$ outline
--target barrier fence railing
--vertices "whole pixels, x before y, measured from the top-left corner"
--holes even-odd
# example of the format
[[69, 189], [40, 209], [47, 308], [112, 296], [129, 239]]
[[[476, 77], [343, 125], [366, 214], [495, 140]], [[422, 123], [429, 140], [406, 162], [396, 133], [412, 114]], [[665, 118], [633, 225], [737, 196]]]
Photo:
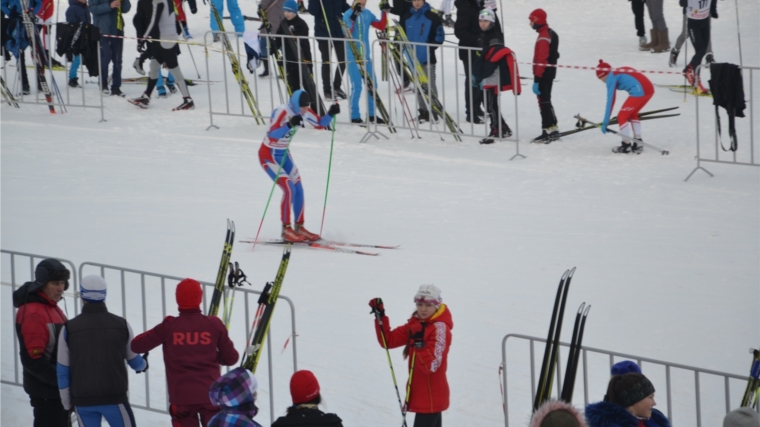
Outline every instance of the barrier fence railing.
[[[53, 69], [53, 56], [56, 24], [44, 24], [47, 28], [45, 35], [46, 45], [50, 53], [48, 57], [48, 63], [45, 68], [46, 80], [53, 96], [53, 104], [56, 108], [57, 113], [61, 113], [61, 109], [70, 107], [100, 109], [101, 122], [105, 122], [104, 113], [105, 109], [103, 100], [104, 94], [101, 89], [103, 79], [108, 80], [107, 76], [97, 76], [98, 91], [87, 90], [85, 75], [86, 67], [84, 63], [80, 64], [78, 72], [80, 88], [73, 88], [68, 85], [69, 79], [69, 64], [67, 56], [63, 55], [63, 70]], [[20, 55], [27, 55], [23, 63], [26, 67], [30, 91], [34, 94], [23, 95], [21, 61], [14, 57], [13, 62], [6, 60], [4, 56], [2, 69], [3, 77], [11, 93], [16, 99], [16, 103], [22, 105], [28, 105], [49, 106], [43, 93], [36, 89], [38, 80], [36, 65], [31, 55], [22, 50]], [[14, 79], [9, 79], [8, 69], [11, 63], [15, 64]], [[55, 85], [61, 93], [61, 101], [56, 96], [52, 76], [55, 80]], [[100, 40], [97, 44], [98, 65], [101, 63], [100, 54]], [[30, 40], [32, 53], [36, 45], [36, 40]]]
[[[696, 157], [697, 165], [683, 181], [688, 181], [697, 170], [702, 170], [712, 178], [713, 174], [703, 167], [701, 163], [712, 163], [751, 166], [760, 167], [760, 151], [755, 149], [754, 131], [755, 123], [758, 119], [755, 115], [754, 105], [755, 99], [754, 75], [760, 68], [745, 66], [740, 67], [744, 84], [745, 99], [748, 105], [745, 114], [746, 118], [736, 118], [735, 122], [738, 142], [736, 151], [731, 151], [721, 154], [722, 146], [731, 146], [728, 122], [725, 109], [719, 106], [719, 113], [721, 117], [721, 133], [718, 132], [718, 124], [712, 104], [706, 109], [712, 119], [700, 118], [700, 96], [695, 95], [696, 123]], [[713, 135], [712, 148], [708, 145], [706, 150], [701, 149], [701, 130], [712, 131]], [[705, 69], [709, 71], [710, 67], [701, 65], [697, 68], [696, 75], [703, 74], [702, 81], [706, 83], [708, 79], [703, 76]]]
[[[654, 383], [656, 391], [656, 401], [660, 404], [664, 393], [666, 404], [666, 414], [672, 425], [692, 425], [696, 427], [702, 427], [704, 417], [710, 418], [703, 425], [719, 425], [724, 415], [739, 406], [740, 396], [736, 396], [732, 404], [730, 389], [743, 391], [746, 386], [747, 376], [733, 374], [596, 348], [581, 346], [582, 363], [578, 366], [582, 371], [583, 405], [602, 400], [605, 393], [610, 376], [610, 367], [617, 361], [627, 359], [637, 362], [646, 376]], [[519, 420], [529, 419], [532, 412], [533, 397], [536, 393], [536, 377], [540, 368], [542, 351], [536, 354], [535, 343], [546, 343], [546, 339], [519, 334], [507, 334], [502, 341], [502, 360], [503, 402], [505, 427], [509, 427], [509, 391], [508, 372], [510, 368], [507, 359], [507, 345], [510, 338], [514, 341], [527, 341], [530, 360], [527, 364], [523, 360], [513, 363], [519, 367], [523, 378], [525, 369], [530, 371], [530, 393], [520, 407]], [[559, 393], [562, 387], [562, 357], [557, 357], [555, 396], [559, 400]], [[526, 388], [522, 382], [518, 388], [525, 396]], [[561, 348], [569, 348], [569, 343], [560, 342]], [[690, 376], [693, 380], [692, 385], [684, 384]], [[699, 387], [703, 381], [706, 385], [705, 390]], [[596, 397], [590, 402], [590, 392]], [[689, 411], [693, 408], [693, 420]], [[591, 357], [598, 359], [589, 363]], [[722, 400], [721, 404], [714, 404], [718, 400]], [[693, 403], [686, 402], [693, 397]], [[664, 382], [665, 390], [661, 388]]]
[[[175, 311], [168, 312], [167, 307], [174, 304], [173, 291], [177, 283], [185, 278], [163, 274], [91, 262], [83, 262], [76, 270], [72, 262], [61, 260], [70, 267], [72, 274], [71, 286], [64, 296], [74, 300], [74, 315], [66, 314], [70, 319], [81, 312], [79, 301], [77, 273], [80, 278], [87, 274], [99, 274], [110, 285], [106, 302], [109, 307], [121, 307], [112, 311], [128, 320], [135, 331], [135, 335], [145, 331], [158, 324], [169, 314], [175, 314]], [[236, 298], [237, 303], [231, 301], [230, 306], [238, 305], [239, 310], [232, 313], [230, 335], [242, 355], [246, 349], [241, 346], [241, 338], [249, 337], [260, 291], [240, 287], [235, 291], [244, 298]], [[130, 403], [132, 407], [160, 413], [168, 413], [168, 398], [165, 380], [151, 386], [151, 374], [143, 377], [131, 376], [133, 384], [144, 381], [144, 390], [143, 403], [134, 395], [135, 385], [130, 390]], [[13, 292], [26, 281], [33, 280], [36, 263], [49, 257], [6, 250], [1, 251], [9, 256], [8, 264], [3, 259], [3, 267], [10, 269], [9, 286]], [[267, 351], [270, 421], [274, 421], [274, 379], [271, 333], [267, 337]], [[297, 337], [295, 329], [295, 309], [292, 300], [282, 294], [277, 297], [285, 301], [290, 308], [290, 326], [289, 341], [292, 345], [293, 373], [297, 370]], [[19, 350], [14, 328], [14, 380], [2, 379], [2, 383], [21, 386]], [[19, 281], [16, 264], [19, 257], [29, 258], [30, 275]], [[149, 371], [155, 376], [157, 371], [163, 372], [163, 365], [156, 362], [161, 359], [163, 353], [160, 348], [151, 351], [153, 363]], [[200, 281], [203, 288], [203, 306], [207, 308], [209, 296], [213, 291], [214, 283]], [[13, 317], [11, 325], [15, 325], [15, 309], [11, 311]], [[3, 311], [8, 308], [10, 304], [4, 304]], [[261, 382], [261, 372], [256, 374]], [[3, 284], [7, 285], [4, 272]]]
[[[442, 109], [450, 114], [458, 129], [457, 137], [476, 138], [482, 139], [488, 136], [491, 131], [487, 115], [481, 124], [473, 123], [481, 119], [465, 120], [465, 99], [459, 92], [466, 92], [471, 104], [485, 103], [485, 90], [478, 88], [465, 91], [465, 85], [470, 78], [459, 70], [473, 69], [472, 60], [474, 54], [468, 55], [467, 65], [456, 60], [452, 71], [442, 65], [445, 60], [462, 51], [479, 52], [480, 49], [454, 46], [384, 40], [374, 40], [370, 45], [371, 52], [364, 52], [363, 61], [372, 61], [371, 73], [373, 77], [374, 97], [368, 95], [366, 78], [354, 79], [362, 82], [361, 95], [354, 95], [350, 76], [351, 68], [347, 56], [352, 44], [361, 46], [359, 41], [326, 37], [259, 34], [262, 48], [266, 45], [270, 50], [267, 55], [262, 50], [262, 59], [269, 59], [270, 76], [266, 78], [259, 77], [262, 67], [252, 73], [246, 69], [246, 56], [239, 36], [233, 32], [224, 33], [230, 41], [252, 93], [258, 102], [261, 114], [253, 114], [246, 104], [238, 83], [230, 75], [227, 55], [223, 53], [221, 62], [218, 55], [210, 55], [209, 45], [214, 32], [207, 32], [204, 37], [206, 48], [206, 74], [222, 72], [223, 90], [219, 91], [208, 87], [209, 107], [209, 128], [219, 128], [214, 119], [216, 115], [268, 120], [267, 102], [270, 109], [288, 102], [290, 95], [286, 82], [302, 63], [294, 63], [290, 56], [285, 58], [281, 47], [294, 40], [298, 57], [303, 58], [302, 42], [308, 43], [312, 59], [303, 61], [311, 72], [316, 90], [328, 109], [329, 102], [324, 96], [325, 89], [345, 89], [348, 98], [335, 122], [340, 126], [361, 126], [367, 130], [362, 143], [371, 137], [386, 138], [391, 129], [409, 131], [412, 138], [419, 137], [419, 132], [437, 134], [442, 138], [453, 139], [455, 133], [448, 129], [442, 117], [437, 124], [430, 122], [423, 124], [417, 122], [418, 109], [424, 106], [432, 114], [434, 109], [426, 100], [424, 105], [415, 97], [409, 101], [403, 91], [399, 93], [394, 83], [403, 83], [403, 76], [397, 75], [402, 81], [377, 79], [378, 54], [383, 48], [382, 43], [392, 44], [401, 52], [421, 47], [430, 52], [436, 51], [439, 63], [424, 66], [428, 70], [434, 70], [434, 75], [441, 77], [435, 82], [442, 90], [435, 90]], [[515, 121], [507, 121], [513, 133], [512, 137], [494, 139], [516, 142], [516, 156], [525, 157], [519, 153], [519, 124], [517, 96], [514, 96], [514, 110], [508, 113]], [[370, 116], [380, 117], [377, 98], [384, 104], [392, 123], [370, 123]], [[320, 41], [330, 57], [340, 59], [326, 61], [318, 60]], [[280, 46], [280, 54], [286, 66], [280, 67], [272, 54], [273, 46]], [[351, 109], [351, 96], [359, 96], [359, 117]], [[396, 62], [388, 54], [385, 58], [387, 67], [395, 67]], [[297, 81], [302, 89], [305, 74], [299, 72]], [[498, 95], [499, 110], [503, 112], [506, 105]], [[370, 114], [370, 100], [375, 101], [374, 114]], [[317, 107], [315, 113], [323, 114], [318, 102], [314, 100]], [[477, 105], [471, 113], [488, 107]], [[353, 123], [352, 119], [361, 118], [364, 123]], [[410, 70], [416, 77], [417, 69], [411, 65]], [[418, 84], [412, 94], [422, 90]], [[513, 84], [520, 85], [519, 79], [514, 78]], [[499, 131], [504, 130], [498, 122]], [[339, 80], [341, 85], [333, 86]]]

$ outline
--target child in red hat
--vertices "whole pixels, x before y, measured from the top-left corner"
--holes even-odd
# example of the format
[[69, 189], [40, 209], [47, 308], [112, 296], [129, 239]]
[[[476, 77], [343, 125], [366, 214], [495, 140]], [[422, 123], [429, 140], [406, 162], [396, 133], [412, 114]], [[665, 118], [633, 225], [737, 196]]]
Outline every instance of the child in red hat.
[[221, 365], [230, 366], [237, 362], [239, 355], [228, 335], [227, 330], [219, 318], [202, 314], [200, 306], [204, 294], [199, 282], [192, 279], [184, 279], [177, 285], [176, 298], [179, 310], [179, 317], [167, 316], [162, 323], [134, 338], [131, 345], [132, 352], [144, 353], [162, 344], [168, 387], [171, 419], [173, 427], [189, 427], [206, 426], [208, 422], [221, 408], [210, 403], [209, 390], [214, 381], [221, 376]]
[[272, 427], [299, 427], [314, 426], [316, 425], [330, 427], [342, 427], [342, 421], [336, 414], [330, 413], [325, 413], [318, 409], [318, 406], [321, 402], [320, 385], [312, 372], [307, 370], [299, 370], [292, 375], [290, 383], [290, 388], [293, 405], [287, 409], [287, 415], [280, 417], [272, 424]]

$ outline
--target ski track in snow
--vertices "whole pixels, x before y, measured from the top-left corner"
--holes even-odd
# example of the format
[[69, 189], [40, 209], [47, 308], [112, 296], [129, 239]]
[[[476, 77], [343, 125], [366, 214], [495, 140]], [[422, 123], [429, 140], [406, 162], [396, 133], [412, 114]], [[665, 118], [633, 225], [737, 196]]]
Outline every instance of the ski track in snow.
[[[372, 258], [295, 247], [282, 293], [295, 301], [299, 368], [313, 370], [319, 378], [327, 410], [338, 414], [346, 425], [384, 426], [401, 422], [384, 350], [377, 345], [367, 300], [382, 296], [393, 327], [400, 325], [413, 311], [412, 296], [419, 284], [432, 282], [441, 287], [455, 323], [449, 362], [451, 408], [443, 414], [446, 425], [503, 425], [497, 370], [501, 359], [501, 339], [510, 332], [545, 337], [558, 278], [566, 268], [578, 266], [570, 291], [563, 337], [568, 338], [575, 309], [583, 300], [593, 306], [586, 326], [584, 345], [745, 375], [749, 360], [748, 349], [760, 340], [760, 179], [757, 168], [704, 164], [716, 177], [697, 172], [686, 184], [682, 181], [695, 166], [695, 100], [659, 87], [645, 110], [679, 106], [677, 118], [642, 122], [646, 141], [672, 153], [664, 157], [648, 149], [638, 157], [610, 153], [618, 139], [591, 129], [545, 146], [527, 143], [541, 130], [538, 110], [528, 84], [519, 98], [520, 152], [528, 158], [508, 161], [515, 151], [512, 141], [481, 147], [475, 139], [441, 141], [435, 134], [412, 140], [408, 131], [359, 145], [364, 129], [342, 126], [336, 133], [324, 237], [331, 240], [402, 245]], [[197, 110], [171, 112], [182, 98], [152, 99], [149, 111], [140, 110], [120, 98], [105, 98], [106, 124], [95, 111], [71, 108], [67, 115], [50, 116], [45, 106], [2, 107], [2, 249], [62, 256], [78, 263], [90, 261], [214, 281], [225, 217], [237, 221], [237, 239], [254, 238], [272, 184], [259, 167], [257, 152], [266, 129], [249, 118], [214, 117], [219, 129], [209, 129], [207, 86], [190, 87]], [[560, 36], [560, 64], [594, 66], [600, 58], [613, 65], [667, 71], [667, 56], [638, 51], [629, 2], [596, 1], [582, 7], [572, 2], [518, 0], [502, 4], [506, 43], [523, 63], [531, 60], [536, 34], [526, 23], [530, 11], [539, 6], [547, 10], [549, 23]], [[319, 230], [329, 156], [330, 132], [301, 129], [291, 147], [303, 179], [309, 228]], [[592, 120], [601, 120], [605, 93], [592, 71], [559, 69], [552, 97], [562, 131], [573, 128], [577, 112]], [[508, 355], [510, 424], [525, 425], [530, 413], [531, 394], [527, 346], [515, 343]], [[274, 349], [275, 416], [282, 415], [289, 402], [290, 350], [279, 354], [289, 332], [289, 310], [279, 304], [270, 333]], [[236, 243], [233, 255], [257, 290], [274, 276], [282, 248]], [[720, 19], [711, 22], [716, 60], [738, 63], [735, 1], [719, 1]], [[760, 5], [741, 3], [741, 37], [744, 65], [760, 64]], [[29, 425], [32, 416], [27, 397], [20, 388], [2, 385], [2, 425]], [[673, 425], [694, 425], [692, 379], [674, 373], [673, 407], [680, 416]], [[703, 379], [702, 425], [720, 425], [724, 403], [710, 379]], [[214, 108], [220, 108], [223, 75], [218, 52], [212, 52], [211, 77], [205, 75], [202, 50], [193, 46], [199, 69], [212, 83]], [[13, 371], [8, 288], [3, 288], [3, 379]], [[607, 360], [592, 359], [590, 401], [602, 399], [606, 382]], [[273, 238], [279, 234], [279, 192], [276, 188], [260, 237]], [[263, 357], [260, 371], [259, 423], [269, 425], [269, 386]], [[707, 98], [699, 103], [703, 149], [709, 145], [715, 111]], [[759, 124], [757, 107], [753, 117], [739, 120], [739, 159], [747, 159], [749, 120]], [[201, 7], [198, 15], [188, 15], [191, 33], [200, 41], [208, 25], [208, 9]], [[681, 26], [680, 8], [668, 5], [665, 14], [673, 43]], [[137, 424], [169, 426], [168, 416], [136, 410]], [[151, 395], [163, 396], [163, 365], [151, 365]], [[408, 374], [399, 349], [390, 352], [401, 392]], [[658, 390], [658, 408], [665, 409], [663, 375], [644, 366]], [[123, 76], [130, 76], [135, 40], [125, 41]], [[131, 375], [133, 402], [143, 397], [143, 379]], [[675, 75], [650, 75], [655, 84], [679, 84], [682, 79]], [[505, 119], [514, 125], [513, 96], [504, 94]], [[179, 57], [186, 78], [196, 77], [189, 54]], [[244, 343], [242, 321], [230, 331], [239, 350]], [[439, 52], [439, 61], [450, 68], [457, 61], [451, 51]], [[266, 116], [271, 108], [271, 97], [261, 94], [258, 103]], [[139, 96], [141, 85], [122, 85], [127, 97]], [[139, 313], [127, 313], [134, 330], [143, 328]], [[737, 404], [744, 385], [732, 386], [731, 401]], [[255, 16], [255, 4], [243, 2], [242, 13]], [[149, 313], [149, 327], [161, 320], [160, 310]], [[342, 119], [348, 118], [348, 102], [341, 102]], [[755, 73], [755, 96], [760, 93], [760, 74]], [[580, 387], [574, 395], [576, 405], [584, 402]], [[530, 66], [521, 65], [521, 75], [531, 77]], [[97, 100], [96, 93], [88, 86], [88, 102]], [[231, 94], [237, 89], [227, 70]]]

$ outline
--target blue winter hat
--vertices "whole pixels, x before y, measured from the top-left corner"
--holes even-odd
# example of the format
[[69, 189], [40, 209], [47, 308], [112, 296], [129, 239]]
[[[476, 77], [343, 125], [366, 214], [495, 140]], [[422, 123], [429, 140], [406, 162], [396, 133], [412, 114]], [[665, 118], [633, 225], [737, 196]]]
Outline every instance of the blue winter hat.
[[642, 374], [640, 367], [634, 362], [629, 360], [625, 360], [614, 364], [611, 368], [611, 375], [624, 375], [630, 373]]
[[91, 275], [83, 278], [80, 284], [80, 293], [82, 300], [91, 303], [97, 303], [102, 302], [106, 299], [107, 287], [105, 280], [101, 277], [96, 275]]
[[283, 11], [287, 11], [298, 14], [298, 6], [296, 0], [286, 0], [283, 6]]

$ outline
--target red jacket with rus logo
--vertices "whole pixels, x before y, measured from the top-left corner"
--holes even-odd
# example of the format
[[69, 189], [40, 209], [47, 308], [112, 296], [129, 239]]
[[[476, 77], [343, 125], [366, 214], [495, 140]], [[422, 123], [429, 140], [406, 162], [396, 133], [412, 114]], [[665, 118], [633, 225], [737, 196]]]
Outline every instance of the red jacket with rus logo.
[[137, 353], [143, 353], [163, 344], [163, 355], [166, 371], [170, 403], [177, 405], [209, 404], [208, 392], [212, 383], [222, 374], [220, 365], [231, 366], [237, 362], [239, 355], [229, 337], [228, 332], [219, 318], [202, 314], [199, 308], [193, 309], [181, 309], [178, 317], [168, 316], [157, 326], [135, 337], [130, 348]]
[[[411, 383], [408, 407], [409, 411], [415, 413], [433, 413], [445, 411], [449, 406], [449, 387], [446, 376], [448, 354], [452, 336], [453, 322], [451, 314], [445, 304], [441, 304], [438, 310], [427, 321], [421, 321], [415, 313], [406, 324], [391, 330], [387, 316], [383, 317], [383, 332], [389, 349], [408, 345], [408, 357], [411, 374]], [[378, 341], [383, 346], [383, 338], [377, 320], [375, 322]], [[419, 341], [421, 337], [422, 344], [415, 346], [415, 341]]]

